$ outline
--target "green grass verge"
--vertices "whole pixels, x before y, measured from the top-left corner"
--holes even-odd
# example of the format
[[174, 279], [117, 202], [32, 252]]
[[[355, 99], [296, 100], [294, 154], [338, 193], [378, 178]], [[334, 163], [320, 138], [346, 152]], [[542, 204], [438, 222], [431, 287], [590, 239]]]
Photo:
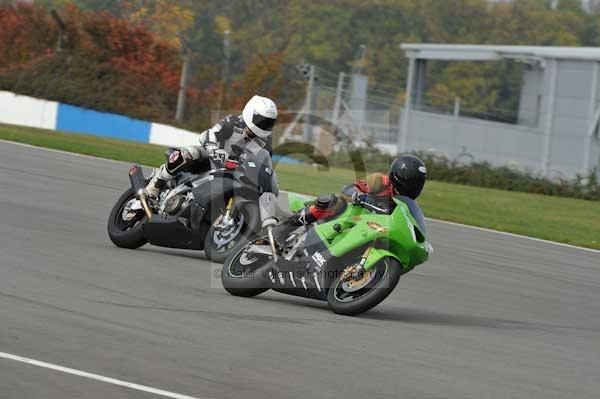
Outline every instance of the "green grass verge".
[[[513, 192], [429, 181], [419, 201], [428, 217], [483, 227], [592, 248], [600, 249], [600, 202]], [[0, 139], [13, 141], [107, 158], [156, 166], [163, 162], [164, 147], [82, 135], [63, 133], [5, 125], [0, 125]], [[306, 165], [279, 164], [275, 167], [281, 189], [315, 195], [326, 192], [335, 192], [355, 178], [355, 174], [349, 170], [332, 168], [325, 170]]]

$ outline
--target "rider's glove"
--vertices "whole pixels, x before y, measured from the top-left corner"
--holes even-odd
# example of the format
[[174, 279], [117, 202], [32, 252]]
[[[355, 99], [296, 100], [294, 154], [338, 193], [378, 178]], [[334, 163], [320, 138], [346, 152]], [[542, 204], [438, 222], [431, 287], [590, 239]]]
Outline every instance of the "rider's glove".
[[427, 251], [430, 256], [433, 254], [434, 250], [430, 243], [429, 242], [425, 242], [425, 247]]
[[224, 163], [228, 156], [227, 152], [224, 150], [220, 149], [216, 149], [212, 151], [211, 150], [210, 154], [211, 160], [219, 165]]
[[265, 230], [269, 228], [270, 227], [275, 227], [278, 223], [277, 219], [273, 217], [269, 217], [262, 222], [262, 229]]
[[218, 149], [219, 147], [218, 143], [214, 142], [207, 142], [203, 144], [203, 146], [209, 153], [209, 154]]
[[352, 194], [352, 201], [354, 204], [369, 203], [369, 199], [367, 194], [363, 193], [357, 191]]

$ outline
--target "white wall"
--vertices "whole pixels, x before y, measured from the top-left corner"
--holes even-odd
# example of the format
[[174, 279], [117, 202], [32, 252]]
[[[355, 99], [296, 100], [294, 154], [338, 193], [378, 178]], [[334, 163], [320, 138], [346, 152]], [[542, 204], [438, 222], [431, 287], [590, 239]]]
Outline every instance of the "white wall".
[[407, 150], [428, 151], [444, 155], [452, 160], [461, 155], [463, 148], [478, 161], [487, 161], [496, 166], [511, 165], [516, 166], [523, 170], [538, 171], [541, 161], [541, 148], [543, 141], [543, 134], [540, 129], [463, 117], [457, 118], [452, 116], [416, 111], [412, 111], [410, 118], [409, 136], [407, 142]]
[[149, 142], [152, 144], [160, 145], [170, 147], [179, 147], [199, 144], [199, 134], [188, 131], [167, 125], [152, 123], [151, 128]]
[[[26, 96], [17, 95], [11, 92], [4, 91], [0, 91], [0, 123], [56, 130], [59, 108], [59, 103]], [[178, 147], [198, 144], [199, 134], [167, 125], [155, 123], [151, 123], [150, 132], [148, 141], [153, 144], [171, 147]], [[108, 118], [112, 114], [106, 114]], [[81, 129], [85, 129], [84, 125]]]
[[48, 129], [54, 130], [56, 126], [58, 103], [25, 96], [16, 95], [10, 92], [0, 91], [0, 123], [1, 123]]

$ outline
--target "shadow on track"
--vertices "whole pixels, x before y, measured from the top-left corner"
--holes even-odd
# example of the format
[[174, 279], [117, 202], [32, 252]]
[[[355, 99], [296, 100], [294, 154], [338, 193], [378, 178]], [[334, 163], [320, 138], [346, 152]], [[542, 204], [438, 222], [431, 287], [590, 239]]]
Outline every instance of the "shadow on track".
[[563, 326], [547, 324], [536, 322], [514, 320], [459, 314], [451, 314], [421, 309], [399, 308], [387, 308], [383, 307], [364, 314], [361, 318], [369, 320], [376, 320], [403, 323], [453, 327], [469, 327], [490, 329], [511, 330], [546, 331], [561, 329], [576, 328], [569, 326]]
[[[259, 296], [251, 300], [261, 302], [281, 303], [283, 305], [291, 305], [295, 307], [323, 311], [323, 315], [330, 314], [333, 322], [339, 323], [345, 321], [351, 324], [377, 326], [377, 322], [384, 322], [438, 326], [442, 327], [473, 328], [500, 330], [523, 331], [569, 334], [576, 330], [597, 332], [597, 329], [588, 327], [552, 324], [534, 321], [515, 320], [460, 314], [453, 314], [415, 308], [381, 307], [369, 311], [361, 315], [352, 317], [335, 315], [329, 310], [326, 302], [290, 296], [279, 295], [275, 296]], [[323, 319], [319, 318], [320, 322], [328, 322], [328, 318]], [[315, 321], [318, 319], [305, 319], [305, 321]]]
[[287, 297], [277, 295], [273, 297], [261, 296], [251, 299], [255, 301], [278, 302], [282, 304], [324, 311], [337, 319], [341, 318], [357, 324], [363, 324], [368, 321], [373, 321], [453, 327], [464, 327], [509, 330], [547, 331], [552, 329], [565, 327], [530, 322], [486, 317], [445, 313], [419, 309], [401, 308], [388, 308], [384, 306], [372, 310], [358, 316], [351, 317], [335, 315], [329, 310], [326, 302], [303, 298]]
[[148, 244], [136, 250], [139, 251], [143, 251], [150, 252], [163, 255], [176, 256], [190, 259], [194, 259], [208, 261], [205, 255], [204, 251], [189, 250], [172, 248], [160, 247], [149, 245]]
[[326, 302], [302, 297], [297, 297], [279, 293], [275, 293], [275, 296], [270, 296], [260, 295], [254, 298], [251, 298], [251, 300], [258, 301], [264, 301], [274, 303], [280, 303], [283, 305], [293, 305], [299, 308], [307, 308], [321, 310], [325, 311], [330, 312], [330, 311]]

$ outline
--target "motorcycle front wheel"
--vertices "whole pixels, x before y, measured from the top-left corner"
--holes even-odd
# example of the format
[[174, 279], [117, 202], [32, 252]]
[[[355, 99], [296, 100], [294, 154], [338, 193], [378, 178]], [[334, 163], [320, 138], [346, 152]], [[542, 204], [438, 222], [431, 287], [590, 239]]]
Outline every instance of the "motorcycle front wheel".
[[402, 267], [396, 258], [386, 257], [377, 262], [369, 271], [363, 273], [360, 277], [354, 278], [345, 278], [343, 273], [334, 279], [328, 292], [327, 298], [330, 309], [337, 314], [348, 315], [356, 315], [364, 312], [374, 307], [383, 301], [395, 288], [402, 274]]
[[235, 247], [231, 256], [226, 259], [221, 272], [221, 282], [226, 291], [235, 296], [252, 297], [261, 294], [269, 289], [268, 284], [265, 277], [271, 267], [272, 257], [268, 255], [252, 253], [248, 251], [249, 246], [254, 245], [268, 245], [268, 238], [264, 236], [255, 239], [247, 243], [240, 243]]
[[123, 216], [125, 208], [128, 203], [136, 198], [131, 187], [122, 194], [113, 207], [108, 218], [107, 228], [109, 237], [115, 245], [122, 248], [135, 249], [144, 245], [148, 242], [144, 236], [142, 223], [146, 220], [146, 216], [142, 210], [138, 210], [132, 213], [131, 219], [125, 220]]
[[246, 202], [243, 206], [234, 208], [234, 212], [231, 217], [232, 225], [227, 227], [211, 225], [206, 235], [204, 243], [204, 247], [207, 258], [212, 261], [218, 263], [223, 263], [234, 251], [238, 246], [238, 244], [247, 242], [260, 229], [260, 211], [257, 204], [250, 202]]

